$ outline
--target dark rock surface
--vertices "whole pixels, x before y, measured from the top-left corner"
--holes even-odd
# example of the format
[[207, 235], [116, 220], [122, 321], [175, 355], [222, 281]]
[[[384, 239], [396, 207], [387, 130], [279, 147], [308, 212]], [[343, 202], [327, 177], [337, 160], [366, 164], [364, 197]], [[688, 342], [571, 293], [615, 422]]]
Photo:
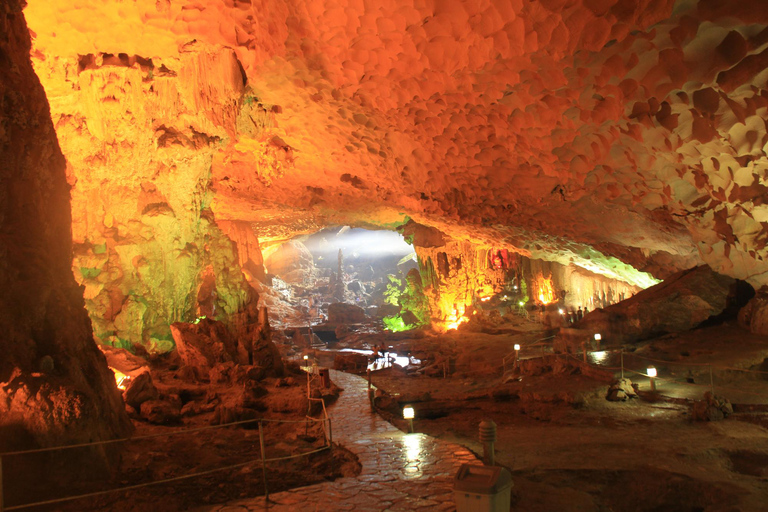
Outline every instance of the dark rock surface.
[[[83, 291], [76, 285], [72, 272], [72, 249], [70, 196], [65, 171], [66, 163], [60, 150], [50, 115], [48, 101], [30, 62], [30, 34], [22, 12], [25, 2], [11, 0], [0, 3], [0, 288], [0, 409], [0, 451], [93, 441], [126, 436], [132, 430], [112, 374], [95, 344], [90, 322], [84, 307]], [[14, 482], [6, 480], [6, 489], [20, 490]]]
[[753, 333], [756, 334], [768, 335], [768, 287], [762, 287], [757, 293], [739, 313], [739, 323]]
[[352, 324], [364, 322], [367, 318], [364, 310], [356, 305], [344, 303], [332, 303], [328, 309], [328, 323], [333, 324]]
[[699, 325], [711, 317], [718, 315], [726, 308], [731, 290], [737, 280], [716, 273], [706, 266], [700, 266], [674, 275], [663, 282], [638, 293], [634, 296], [614, 305], [588, 313], [576, 326], [581, 331], [587, 333], [601, 333], [604, 344], [625, 343], [646, 339], [666, 333], [687, 331]]

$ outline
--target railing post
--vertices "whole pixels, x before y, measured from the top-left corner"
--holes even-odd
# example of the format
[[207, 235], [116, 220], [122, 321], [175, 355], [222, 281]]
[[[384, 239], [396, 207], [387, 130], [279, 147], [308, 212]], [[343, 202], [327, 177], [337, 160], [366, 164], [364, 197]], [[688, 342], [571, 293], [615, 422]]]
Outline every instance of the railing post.
[[4, 508], [3, 482], [2, 460], [2, 456], [0, 456], [0, 512], [3, 512]]
[[710, 381], [711, 393], [714, 398], [714, 386], [713, 375], [712, 366], [710, 363], [709, 367]]
[[265, 501], [268, 502], [269, 500], [269, 495], [267, 479], [266, 463], [265, 450], [265, 446], [262, 426], [262, 422], [260, 420], [259, 425], [259, 429], [260, 449], [261, 453], [263, 474], [265, 493]]
[[622, 348], [620, 353], [621, 363], [621, 378], [623, 381], [624, 377], [624, 363], [623, 352], [623, 348]]

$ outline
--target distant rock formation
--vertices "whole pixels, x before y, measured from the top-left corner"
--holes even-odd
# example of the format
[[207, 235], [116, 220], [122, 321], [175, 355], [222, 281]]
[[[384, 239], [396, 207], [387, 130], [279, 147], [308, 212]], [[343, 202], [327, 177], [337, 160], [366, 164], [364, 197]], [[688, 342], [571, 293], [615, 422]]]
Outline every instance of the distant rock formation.
[[719, 315], [727, 306], [736, 282], [733, 278], [718, 274], [704, 265], [674, 275], [661, 283], [642, 291], [623, 301], [608, 307], [590, 312], [575, 326], [577, 330], [585, 333], [591, 339], [592, 333], [600, 333], [604, 344], [627, 343], [645, 339], [667, 333], [688, 331], [711, 317]]

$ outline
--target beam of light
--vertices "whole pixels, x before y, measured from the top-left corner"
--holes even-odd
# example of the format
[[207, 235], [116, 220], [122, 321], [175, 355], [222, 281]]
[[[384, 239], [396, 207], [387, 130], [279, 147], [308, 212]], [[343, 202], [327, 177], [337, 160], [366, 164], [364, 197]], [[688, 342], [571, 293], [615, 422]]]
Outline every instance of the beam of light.
[[303, 243], [311, 253], [317, 257], [322, 256], [326, 258], [337, 255], [339, 248], [346, 257], [356, 256], [383, 255], [394, 255], [403, 256], [405, 261], [413, 258], [413, 247], [407, 243], [400, 234], [392, 231], [380, 230], [376, 231], [358, 228], [343, 229], [335, 234], [325, 230], [310, 236]]
[[114, 368], [109, 367], [114, 374], [117, 387], [123, 392], [126, 388], [128, 383], [130, 382], [131, 378], [127, 375]]

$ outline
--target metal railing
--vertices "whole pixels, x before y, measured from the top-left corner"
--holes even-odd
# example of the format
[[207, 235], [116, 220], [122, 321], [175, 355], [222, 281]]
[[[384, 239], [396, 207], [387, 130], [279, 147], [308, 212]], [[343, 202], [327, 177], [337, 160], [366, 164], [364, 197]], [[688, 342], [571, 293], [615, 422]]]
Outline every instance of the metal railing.
[[[508, 370], [508, 366], [511, 362], [513, 367], [517, 363], [519, 355], [519, 350], [514, 350], [503, 357], [502, 364], [502, 375], [506, 374]], [[556, 338], [554, 335], [543, 338], [539, 339], [529, 343], [520, 343], [521, 347], [520, 350], [524, 349], [529, 349], [536, 346], [542, 346], [542, 358], [544, 355], [544, 348], [545, 346], [542, 342]]]
[[[312, 455], [319, 452], [332, 449], [332, 422], [323, 401], [322, 411], [324, 415], [320, 418], [313, 418], [308, 413], [304, 420], [257, 419], [237, 421], [224, 424], [186, 429], [182, 429], [171, 432], [85, 443], [54, 447], [0, 453], [0, 512], [5, 512], [25, 509], [40, 506], [61, 503], [119, 492], [137, 489], [149, 486], [188, 479], [219, 472], [245, 467], [261, 461], [265, 488], [265, 498], [269, 501], [269, 493], [266, 466], [268, 462], [282, 461]], [[11, 506], [5, 506], [3, 480], [3, 458], [35, 454], [57, 452], [80, 448], [100, 446], [163, 437], [167, 437], [194, 432], [239, 426], [258, 423], [260, 450], [260, 457], [243, 462], [226, 466], [175, 477], [167, 478], [139, 484], [124, 486], [106, 490]], [[264, 440], [263, 423], [305, 423], [308, 430], [310, 422], [321, 422], [324, 436], [324, 446], [304, 453], [270, 458], [266, 456], [266, 446]], [[307, 397], [310, 400], [321, 400]]]
[[[714, 396], [716, 385], [715, 370], [724, 370], [728, 372], [739, 372], [757, 375], [768, 376], [768, 372], [759, 370], [753, 370], [709, 363], [700, 363], [680, 361], [672, 361], [644, 356], [624, 351], [621, 347], [612, 349], [605, 349], [597, 352], [610, 351], [618, 351], [620, 356], [620, 366], [610, 366], [602, 364], [597, 364], [587, 361], [587, 353], [586, 349], [582, 360], [571, 354], [564, 354], [569, 358], [579, 363], [596, 369], [620, 372], [622, 380], [627, 372], [628, 373], [660, 382], [667, 382], [671, 384], [680, 384], [698, 388], [707, 387]], [[705, 369], [708, 377], [708, 383], [700, 383], [692, 382], [693, 378], [698, 378], [699, 374], [693, 375], [689, 372], [682, 378], [675, 378], [676, 371], [669, 371], [670, 376], [650, 375], [646, 372], [628, 368], [625, 362], [625, 358], [635, 359], [664, 365], [664, 368], [691, 367]], [[758, 397], [768, 401], [768, 393], [757, 393], [740, 389], [728, 389], [733, 393]], [[722, 382], [718, 387], [727, 388]]]

